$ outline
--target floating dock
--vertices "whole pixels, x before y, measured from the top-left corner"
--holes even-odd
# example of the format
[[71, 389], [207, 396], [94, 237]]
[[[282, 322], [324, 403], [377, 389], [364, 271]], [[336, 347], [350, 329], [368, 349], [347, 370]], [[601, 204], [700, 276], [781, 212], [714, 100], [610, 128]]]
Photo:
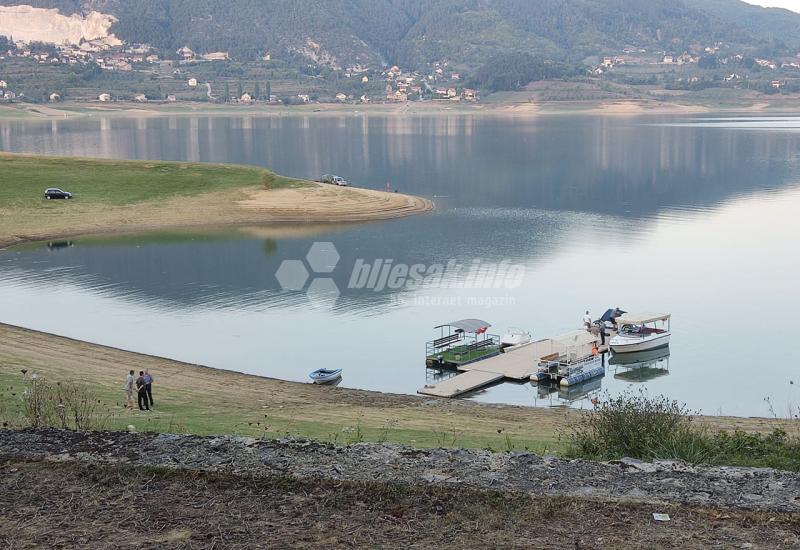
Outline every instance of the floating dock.
[[566, 353], [574, 353], [578, 356], [590, 355], [593, 345], [599, 344], [600, 337], [584, 330], [577, 330], [552, 338], [544, 339], [508, 348], [503, 353], [475, 362], [458, 366], [458, 375], [438, 383], [426, 385], [418, 390], [419, 394], [447, 398], [453, 398], [479, 389], [485, 386], [504, 380], [523, 382], [529, 381], [532, 374], [536, 373], [540, 361]]

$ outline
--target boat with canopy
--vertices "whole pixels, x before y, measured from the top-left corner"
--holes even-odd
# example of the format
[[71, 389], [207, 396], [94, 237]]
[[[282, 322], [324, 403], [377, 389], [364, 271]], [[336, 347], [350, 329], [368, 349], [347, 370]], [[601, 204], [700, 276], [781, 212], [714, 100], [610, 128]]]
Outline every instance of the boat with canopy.
[[619, 331], [609, 342], [611, 350], [615, 353], [625, 353], [645, 351], [664, 347], [669, 345], [671, 333], [670, 328], [671, 314], [645, 313], [635, 314], [627, 313], [615, 320]]

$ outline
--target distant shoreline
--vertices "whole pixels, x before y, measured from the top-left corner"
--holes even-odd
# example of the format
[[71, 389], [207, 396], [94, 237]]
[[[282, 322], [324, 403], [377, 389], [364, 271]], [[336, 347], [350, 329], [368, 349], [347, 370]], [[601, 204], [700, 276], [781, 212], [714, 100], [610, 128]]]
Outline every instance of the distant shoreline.
[[304, 116], [359, 115], [484, 115], [522, 117], [531, 117], [547, 115], [632, 116], [641, 115], [683, 115], [703, 113], [800, 113], [800, 98], [781, 98], [777, 101], [764, 98], [747, 103], [716, 105], [674, 103], [655, 100], [559, 101], [537, 102], [456, 102], [432, 101], [389, 104], [311, 104], [292, 106], [259, 104], [245, 105], [213, 104], [202, 102], [156, 103], [115, 102], [111, 103], [89, 102], [67, 102], [52, 104], [26, 104], [20, 103], [0, 105], [0, 120], [48, 120], [104, 116], [126, 118], [135, 117], [188, 116], [237, 116], [260, 117], [300, 115]]

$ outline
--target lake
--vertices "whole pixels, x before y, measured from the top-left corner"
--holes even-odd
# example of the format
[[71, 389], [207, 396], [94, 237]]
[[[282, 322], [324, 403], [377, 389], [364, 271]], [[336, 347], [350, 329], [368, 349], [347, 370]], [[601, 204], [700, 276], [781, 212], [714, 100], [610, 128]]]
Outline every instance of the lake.
[[[438, 335], [433, 326], [473, 316], [493, 323], [492, 334], [519, 325], [541, 339], [579, 328], [586, 308], [596, 317], [608, 308], [671, 312], [673, 335], [668, 354], [651, 354], [634, 369], [610, 363], [602, 379], [561, 392], [526, 384], [499, 384], [468, 397], [480, 401], [541, 406], [590, 406], [589, 398], [603, 392], [642, 391], [672, 397], [703, 413], [749, 416], [784, 416], [800, 403], [797, 332], [800, 303], [797, 243], [800, 224], [800, 118], [786, 116], [742, 117], [633, 117], [547, 116], [536, 118], [448, 115], [418, 116], [336, 116], [106, 118], [42, 121], [0, 121], [0, 150], [77, 156], [229, 162], [266, 166], [284, 175], [311, 178], [334, 172], [358, 186], [395, 189], [432, 198], [438, 207], [432, 214], [371, 224], [231, 228], [72, 239], [64, 243], [34, 243], [0, 252], [0, 321], [84, 340], [221, 368], [299, 381], [319, 366], [344, 368], [342, 386], [410, 394], [439, 375], [424, 367], [425, 342]], [[406, 279], [380, 282], [379, 269], [398, 265], [445, 271], [433, 284], [420, 285]], [[511, 267], [517, 276], [492, 284], [471, 275], [470, 268]], [[306, 278], [297, 272], [298, 264], [313, 272]], [[304, 260], [315, 242], [317, 253]]]

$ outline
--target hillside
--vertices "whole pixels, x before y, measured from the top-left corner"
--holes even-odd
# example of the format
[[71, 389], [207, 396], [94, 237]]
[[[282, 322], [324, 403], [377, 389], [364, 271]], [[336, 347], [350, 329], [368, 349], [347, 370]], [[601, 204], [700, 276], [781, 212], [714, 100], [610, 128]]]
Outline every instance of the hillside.
[[800, 15], [783, 10], [758, 8], [736, 0], [516, 0], [311, 0], [300, 2], [290, 0], [137, 0], [0, 0], [1, 5], [25, 5], [58, 9], [65, 15], [99, 12], [118, 18], [110, 32], [130, 43], [144, 43], [172, 52], [185, 45], [199, 52], [227, 51], [236, 58], [255, 59], [268, 52], [279, 58], [298, 54], [318, 63], [344, 67], [358, 64], [395, 63], [414, 69], [445, 59], [457, 66], [476, 67], [497, 53], [525, 51], [560, 60], [579, 60], [587, 56], [619, 51], [623, 46], [679, 51], [695, 46], [721, 42], [757, 52], [764, 50], [795, 54], [800, 45]]

